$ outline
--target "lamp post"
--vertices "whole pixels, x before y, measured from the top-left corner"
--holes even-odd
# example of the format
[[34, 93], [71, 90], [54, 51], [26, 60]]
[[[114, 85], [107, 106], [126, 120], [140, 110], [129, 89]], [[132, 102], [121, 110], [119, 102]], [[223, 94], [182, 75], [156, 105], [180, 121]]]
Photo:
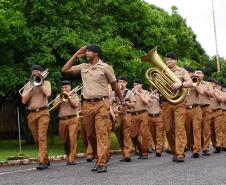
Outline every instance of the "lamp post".
[[220, 72], [220, 65], [218, 51], [217, 37], [216, 28], [215, 18], [214, 5], [214, 0], [212, 0], [212, 11], [213, 17], [214, 31], [215, 40], [216, 54], [216, 58], [217, 68], [217, 72]]

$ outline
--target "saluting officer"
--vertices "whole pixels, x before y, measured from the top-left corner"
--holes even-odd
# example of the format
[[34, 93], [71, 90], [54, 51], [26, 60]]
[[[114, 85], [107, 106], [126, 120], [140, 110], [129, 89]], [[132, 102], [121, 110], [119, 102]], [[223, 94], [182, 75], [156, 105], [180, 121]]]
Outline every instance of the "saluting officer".
[[[94, 44], [90, 44], [79, 49], [63, 67], [62, 70], [63, 73], [76, 74], [81, 74], [83, 85], [83, 93], [84, 101], [82, 107], [83, 113], [83, 117], [82, 121], [85, 127], [86, 132], [88, 138], [91, 143], [93, 149], [97, 148], [97, 157], [96, 164], [91, 171], [99, 173], [108, 171], [106, 165], [108, 157], [109, 143], [109, 136], [108, 132], [109, 124], [109, 113], [110, 105], [108, 95], [109, 97], [109, 91], [108, 84], [110, 83], [113, 89], [116, 93], [119, 98], [121, 103], [123, 106], [123, 113], [126, 114], [126, 105], [116, 81], [116, 78], [109, 65], [103, 62], [100, 58], [100, 49], [98, 45]], [[83, 56], [87, 57], [88, 62], [73, 66], [75, 60]]]

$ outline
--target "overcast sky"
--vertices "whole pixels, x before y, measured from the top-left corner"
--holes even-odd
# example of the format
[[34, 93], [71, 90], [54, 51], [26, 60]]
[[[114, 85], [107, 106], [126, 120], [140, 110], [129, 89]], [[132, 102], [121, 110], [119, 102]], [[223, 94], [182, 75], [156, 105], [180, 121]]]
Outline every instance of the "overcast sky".
[[[156, 5], [161, 8], [162, 8], [171, 13], [171, 6], [175, 5], [178, 9], [179, 14], [186, 19], [187, 25], [191, 27], [193, 31], [197, 36], [197, 39], [205, 50], [208, 55], [212, 56], [216, 54], [215, 40], [214, 35], [213, 17], [212, 10], [212, 0], [145, 0], [145, 1]], [[218, 52], [220, 56], [226, 58], [226, 0], [214, 0], [215, 17], [217, 34], [218, 48]]]

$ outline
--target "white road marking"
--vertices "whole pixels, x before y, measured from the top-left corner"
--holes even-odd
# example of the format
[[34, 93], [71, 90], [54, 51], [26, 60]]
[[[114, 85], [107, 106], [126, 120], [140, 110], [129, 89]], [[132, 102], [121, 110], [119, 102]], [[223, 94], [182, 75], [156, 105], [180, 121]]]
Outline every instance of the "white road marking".
[[[30, 168], [22, 170], [9, 171], [7, 172], [0, 173], [0, 176], [11, 174], [15, 174], [16, 173], [29, 171], [36, 170], [35, 166], [34, 168]], [[79, 161], [81, 162], [76, 162], [76, 164], [86, 163], [88, 161]], [[113, 159], [121, 157], [122, 156], [117, 156], [113, 157], [110, 157], [110, 159]], [[53, 167], [58, 167], [65, 166], [65, 164], [61, 165], [59, 165]]]

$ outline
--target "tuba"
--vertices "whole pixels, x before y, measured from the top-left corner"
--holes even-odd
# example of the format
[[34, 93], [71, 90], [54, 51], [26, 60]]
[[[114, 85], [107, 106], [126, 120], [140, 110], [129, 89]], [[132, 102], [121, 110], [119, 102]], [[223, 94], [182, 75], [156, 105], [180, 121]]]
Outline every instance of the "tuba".
[[147, 70], [145, 75], [151, 84], [153, 86], [170, 102], [173, 104], [177, 104], [182, 102], [185, 98], [187, 94], [187, 90], [183, 88], [180, 89], [175, 91], [171, 87], [173, 83], [179, 83], [181, 82], [179, 78], [170, 70], [160, 57], [157, 52], [157, 47], [154, 47], [153, 49], [149, 51], [147, 55], [142, 59], [154, 65], [156, 67], [154, 68], [150, 68]]

